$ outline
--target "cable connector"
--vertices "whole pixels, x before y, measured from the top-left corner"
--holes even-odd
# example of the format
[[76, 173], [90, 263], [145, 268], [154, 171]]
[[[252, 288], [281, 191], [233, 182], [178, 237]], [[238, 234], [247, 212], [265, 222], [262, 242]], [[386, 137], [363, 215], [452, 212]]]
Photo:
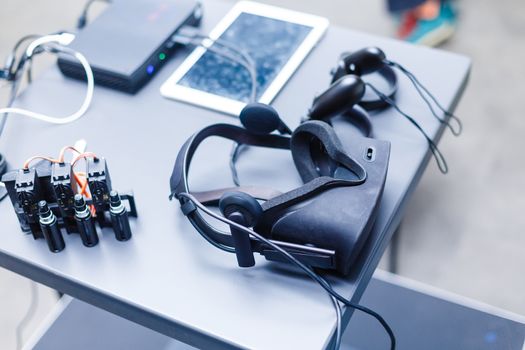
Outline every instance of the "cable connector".
[[190, 25], [185, 25], [180, 28], [171, 38], [171, 42], [185, 46], [192, 44], [196, 38], [200, 35], [200, 29], [192, 26]]

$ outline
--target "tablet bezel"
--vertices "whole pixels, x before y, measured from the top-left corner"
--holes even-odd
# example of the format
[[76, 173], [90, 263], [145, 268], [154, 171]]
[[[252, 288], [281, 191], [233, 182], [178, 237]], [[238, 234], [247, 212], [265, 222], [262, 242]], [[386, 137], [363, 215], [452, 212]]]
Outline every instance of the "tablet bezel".
[[[242, 12], [311, 27], [312, 29], [302, 42], [258, 100], [258, 102], [270, 104], [324, 34], [330, 22], [325, 18], [281, 8], [249, 1], [241, 1], [233, 7], [208, 35], [212, 39], [218, 39], [237, 18]], [[246, 103], [177, 84], [206, 51], [205, 47], [197, 47], [192, 52], [160, 88], [162, 96], [180, 101], [189, 103], [233, 115], [238, 115]], [[204, 46], [209, 47], [214, 43], [209, 39], [203, 41]]]

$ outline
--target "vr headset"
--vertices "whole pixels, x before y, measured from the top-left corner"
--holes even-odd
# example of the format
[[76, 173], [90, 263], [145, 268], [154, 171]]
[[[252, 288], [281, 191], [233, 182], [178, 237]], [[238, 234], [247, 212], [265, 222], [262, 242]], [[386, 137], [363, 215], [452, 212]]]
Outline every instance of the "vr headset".
[[[255, 265], [254, 252], [260, 253], [268, 260], [287, 261], [281, 252], [267, 243], [271, 242], [304, 264], [313, 267], [336, 271], [344, 275], [348, 274], [374, 223], [386, 179], [390, 150], [389, 142], [377, 140], [365, 136], [340, 139], [332, 127], [322, 116], [332, 117], [335, 113], [313, 113], [316, 119], [303, 122], [292, 133], [273, 108], [262, 104], [254, 103], [246, 106], [239, 117], [243, 127], [227, 124], [217, 124], [206, 127], [189, 138], [179, 151], [170, 181], [171, 197], [179, 200], [183, 212], [195, 228], [208, 242], [221, 249], [236, 254], [239, 267], [249, 267]], [[193, 155], [201, 143], [209, 137], [221, 137], [248, 146], [283, 149], [290, 151], [296, 168], [304, 184], [300, 187], [284, 193], [253, 186], [244, 186], [201, 192], [192, 192], [188, 185], [188, 173]], [[202, 211], [231, 225], [229, 233], [212, 226], [203, 216]], [[351, 105], [345, 113], [350, 117], [357, 115], [361, 124], [367, 116], [358, 109], [354, 110]], [[206, 206], [219, 205], [222, 216], [206, 210]], [[364, 90], [354, 95], [361, 99]], [[365, 120], [365, 124], [371, 127], [369, 120]], [[266, 237], [266, 242], [256, 237]]]

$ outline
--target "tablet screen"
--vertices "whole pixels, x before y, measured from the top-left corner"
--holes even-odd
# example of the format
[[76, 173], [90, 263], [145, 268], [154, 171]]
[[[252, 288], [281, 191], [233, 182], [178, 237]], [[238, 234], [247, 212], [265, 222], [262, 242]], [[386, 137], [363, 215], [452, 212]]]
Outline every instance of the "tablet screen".
[[[312, 27], [243, 12], [239, 15], [219, 38], [224, 41], [242, 50], [251, 57], [255, 64], [257, 76], [257, 99], [262, 95], [307, 36], [313, 28]], [[249, 102], [251, 91], [251, 81], [250, 73], [241, 65], [208, 49], [184, 75], [178, 82], [180, 85], [238, 101]], [[217, 49], [225, 50], [217, 44], [213, 44]]]

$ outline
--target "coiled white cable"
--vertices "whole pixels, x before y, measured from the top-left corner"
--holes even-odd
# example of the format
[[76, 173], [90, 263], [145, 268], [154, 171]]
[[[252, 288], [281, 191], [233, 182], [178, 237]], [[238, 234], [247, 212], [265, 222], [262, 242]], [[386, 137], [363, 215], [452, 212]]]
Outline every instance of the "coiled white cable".
[[91, 103], [94, 90], [94, 78], [92, 70], [89, 63], [84, 55], [79, 52], [63, 46], [71, 41], [71, 34], [66, 33], [48, 36], [38, 39], [31, 43], [26, 51], [26, 55], [30, 59], [33, 53], [38, 47], [51, 43], [58, 43], [59, 45], [52, 47], [58, 52], [75, 57], [83, 67], [86, 73], [87, 89], [84, 100], [80, 108], [74, 113], [65, 117], [56, 117], [43, 114], [24, 109], [14, 107], [2, 108], [0, 110], [0, 114], [12, 114], [27, 117], [49, 123], [56, 124], [67, 124], [75, 121], [84, 115]]

